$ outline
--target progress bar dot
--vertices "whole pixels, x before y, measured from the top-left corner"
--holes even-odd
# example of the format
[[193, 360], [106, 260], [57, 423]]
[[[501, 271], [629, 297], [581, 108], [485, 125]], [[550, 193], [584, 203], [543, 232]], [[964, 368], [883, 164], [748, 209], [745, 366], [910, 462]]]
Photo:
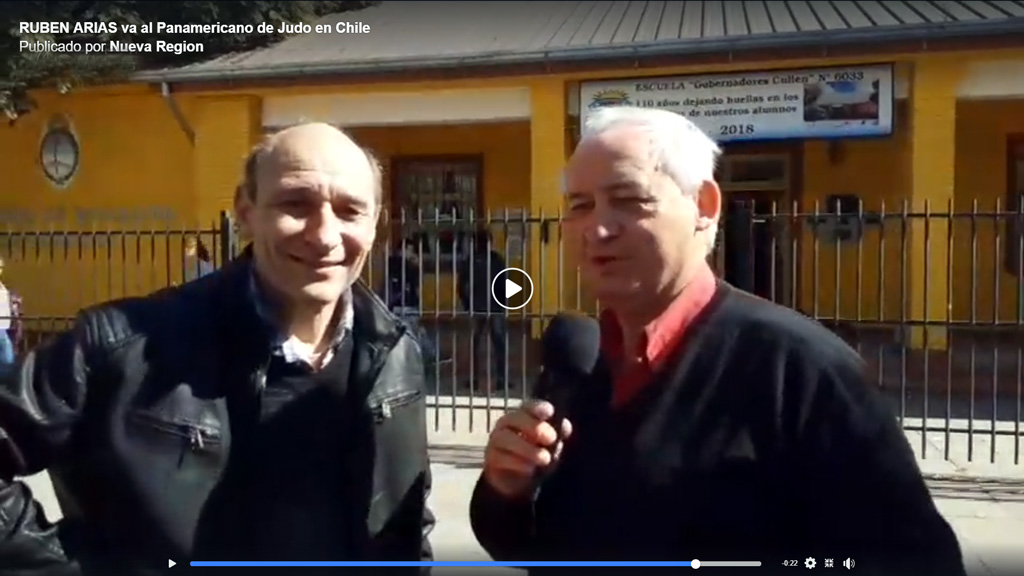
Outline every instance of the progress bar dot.
[[699, 569], [700, 567], [700, 561], [696, 559], [693, 559], [691, 563], [691, 567], [694, 569]]

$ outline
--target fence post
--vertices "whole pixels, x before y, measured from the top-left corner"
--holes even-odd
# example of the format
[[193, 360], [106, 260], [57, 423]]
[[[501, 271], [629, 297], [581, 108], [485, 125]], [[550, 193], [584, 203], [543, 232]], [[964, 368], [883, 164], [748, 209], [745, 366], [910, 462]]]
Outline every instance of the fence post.
[[233, 219], [228, 211], [222, 211], [220, 215], [219, 229], [220, 241], [220, 260], [222, 265], [233, 260], [238, 251], [238, 239], [235, 228]]

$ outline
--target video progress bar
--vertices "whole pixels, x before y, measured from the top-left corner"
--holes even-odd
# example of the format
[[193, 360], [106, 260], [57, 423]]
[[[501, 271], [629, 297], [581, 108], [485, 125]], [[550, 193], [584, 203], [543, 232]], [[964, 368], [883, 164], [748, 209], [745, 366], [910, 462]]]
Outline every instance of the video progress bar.
[[[696, 569], [704, 567], [758, 567], [763, 564], [759, 561], [701, 561], [696, 559], [691, 561], [615, 562], [584, 562], [532, 561], [510, 562], [473, 561], [360, 561], [191, 561], [190, 565], [194, 567], [373, 567], [493, 567], [516, 568], [545, 567], [688, 567]], [[174, 566], [174, 562], [169, 560], [169, 566]]]
[[763, 563], [760, 561], [708, 561], [694, 559], [691, 564], [691, 567], [696, 569], [706, 567], [728, 567], [732, 568], [749, 567], [760, 567]]

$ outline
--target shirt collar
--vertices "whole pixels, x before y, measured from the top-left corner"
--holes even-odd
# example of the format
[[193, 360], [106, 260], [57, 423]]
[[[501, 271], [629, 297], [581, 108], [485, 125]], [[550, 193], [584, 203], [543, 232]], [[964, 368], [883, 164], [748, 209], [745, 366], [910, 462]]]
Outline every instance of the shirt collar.
[[659, 367], [680, 341], [683, 334], [712, 299], [717, 288], [717, 281], [709, 266], [703, 265], [680, 295], [653, 321], [645, 329], [637, 350], [627, 352], [624, 348], [621, 327], [615, 314], [608, 308], [600, 314], [601, 334], [601, 348], [614, 362], [623, 358], [626, 353], [633, 354], [654, 369]]
[[[304, 364], [310, 367], [313, 363], [311, 348], [294, 337], [289, 336], [277, 329], [273, 313], [273, 304], [259, 284], [256, 277], [255, 269], [251, 268], [249, 276], [248, 289], [249, 297], [259, 318], [264, 325], [271, 339], [272, 345], [272, 354], [281, 357], [289, 364]], [[341, 315], [329, 349], [330, 353], [337, 348], [351, 331], [354, 323], [354, 313], [352, 304], [351, 291], [342, 296], [343, 306], [340, 311]]]

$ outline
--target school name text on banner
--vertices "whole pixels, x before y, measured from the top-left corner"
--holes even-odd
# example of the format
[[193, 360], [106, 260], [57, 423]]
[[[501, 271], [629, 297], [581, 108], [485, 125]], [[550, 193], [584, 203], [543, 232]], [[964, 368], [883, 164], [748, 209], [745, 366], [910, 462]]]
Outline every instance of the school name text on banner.
[[605, 106], [634, 106], [669, 110], [686, 116], [711, 137], [719, 141], [732, 141], [879, 136], [891, 134], [893, 121], [893, 69], [891, 65], [815, 69], [585, 82], [580, 85], [581, 121], [585, 123], [588, 115]]

